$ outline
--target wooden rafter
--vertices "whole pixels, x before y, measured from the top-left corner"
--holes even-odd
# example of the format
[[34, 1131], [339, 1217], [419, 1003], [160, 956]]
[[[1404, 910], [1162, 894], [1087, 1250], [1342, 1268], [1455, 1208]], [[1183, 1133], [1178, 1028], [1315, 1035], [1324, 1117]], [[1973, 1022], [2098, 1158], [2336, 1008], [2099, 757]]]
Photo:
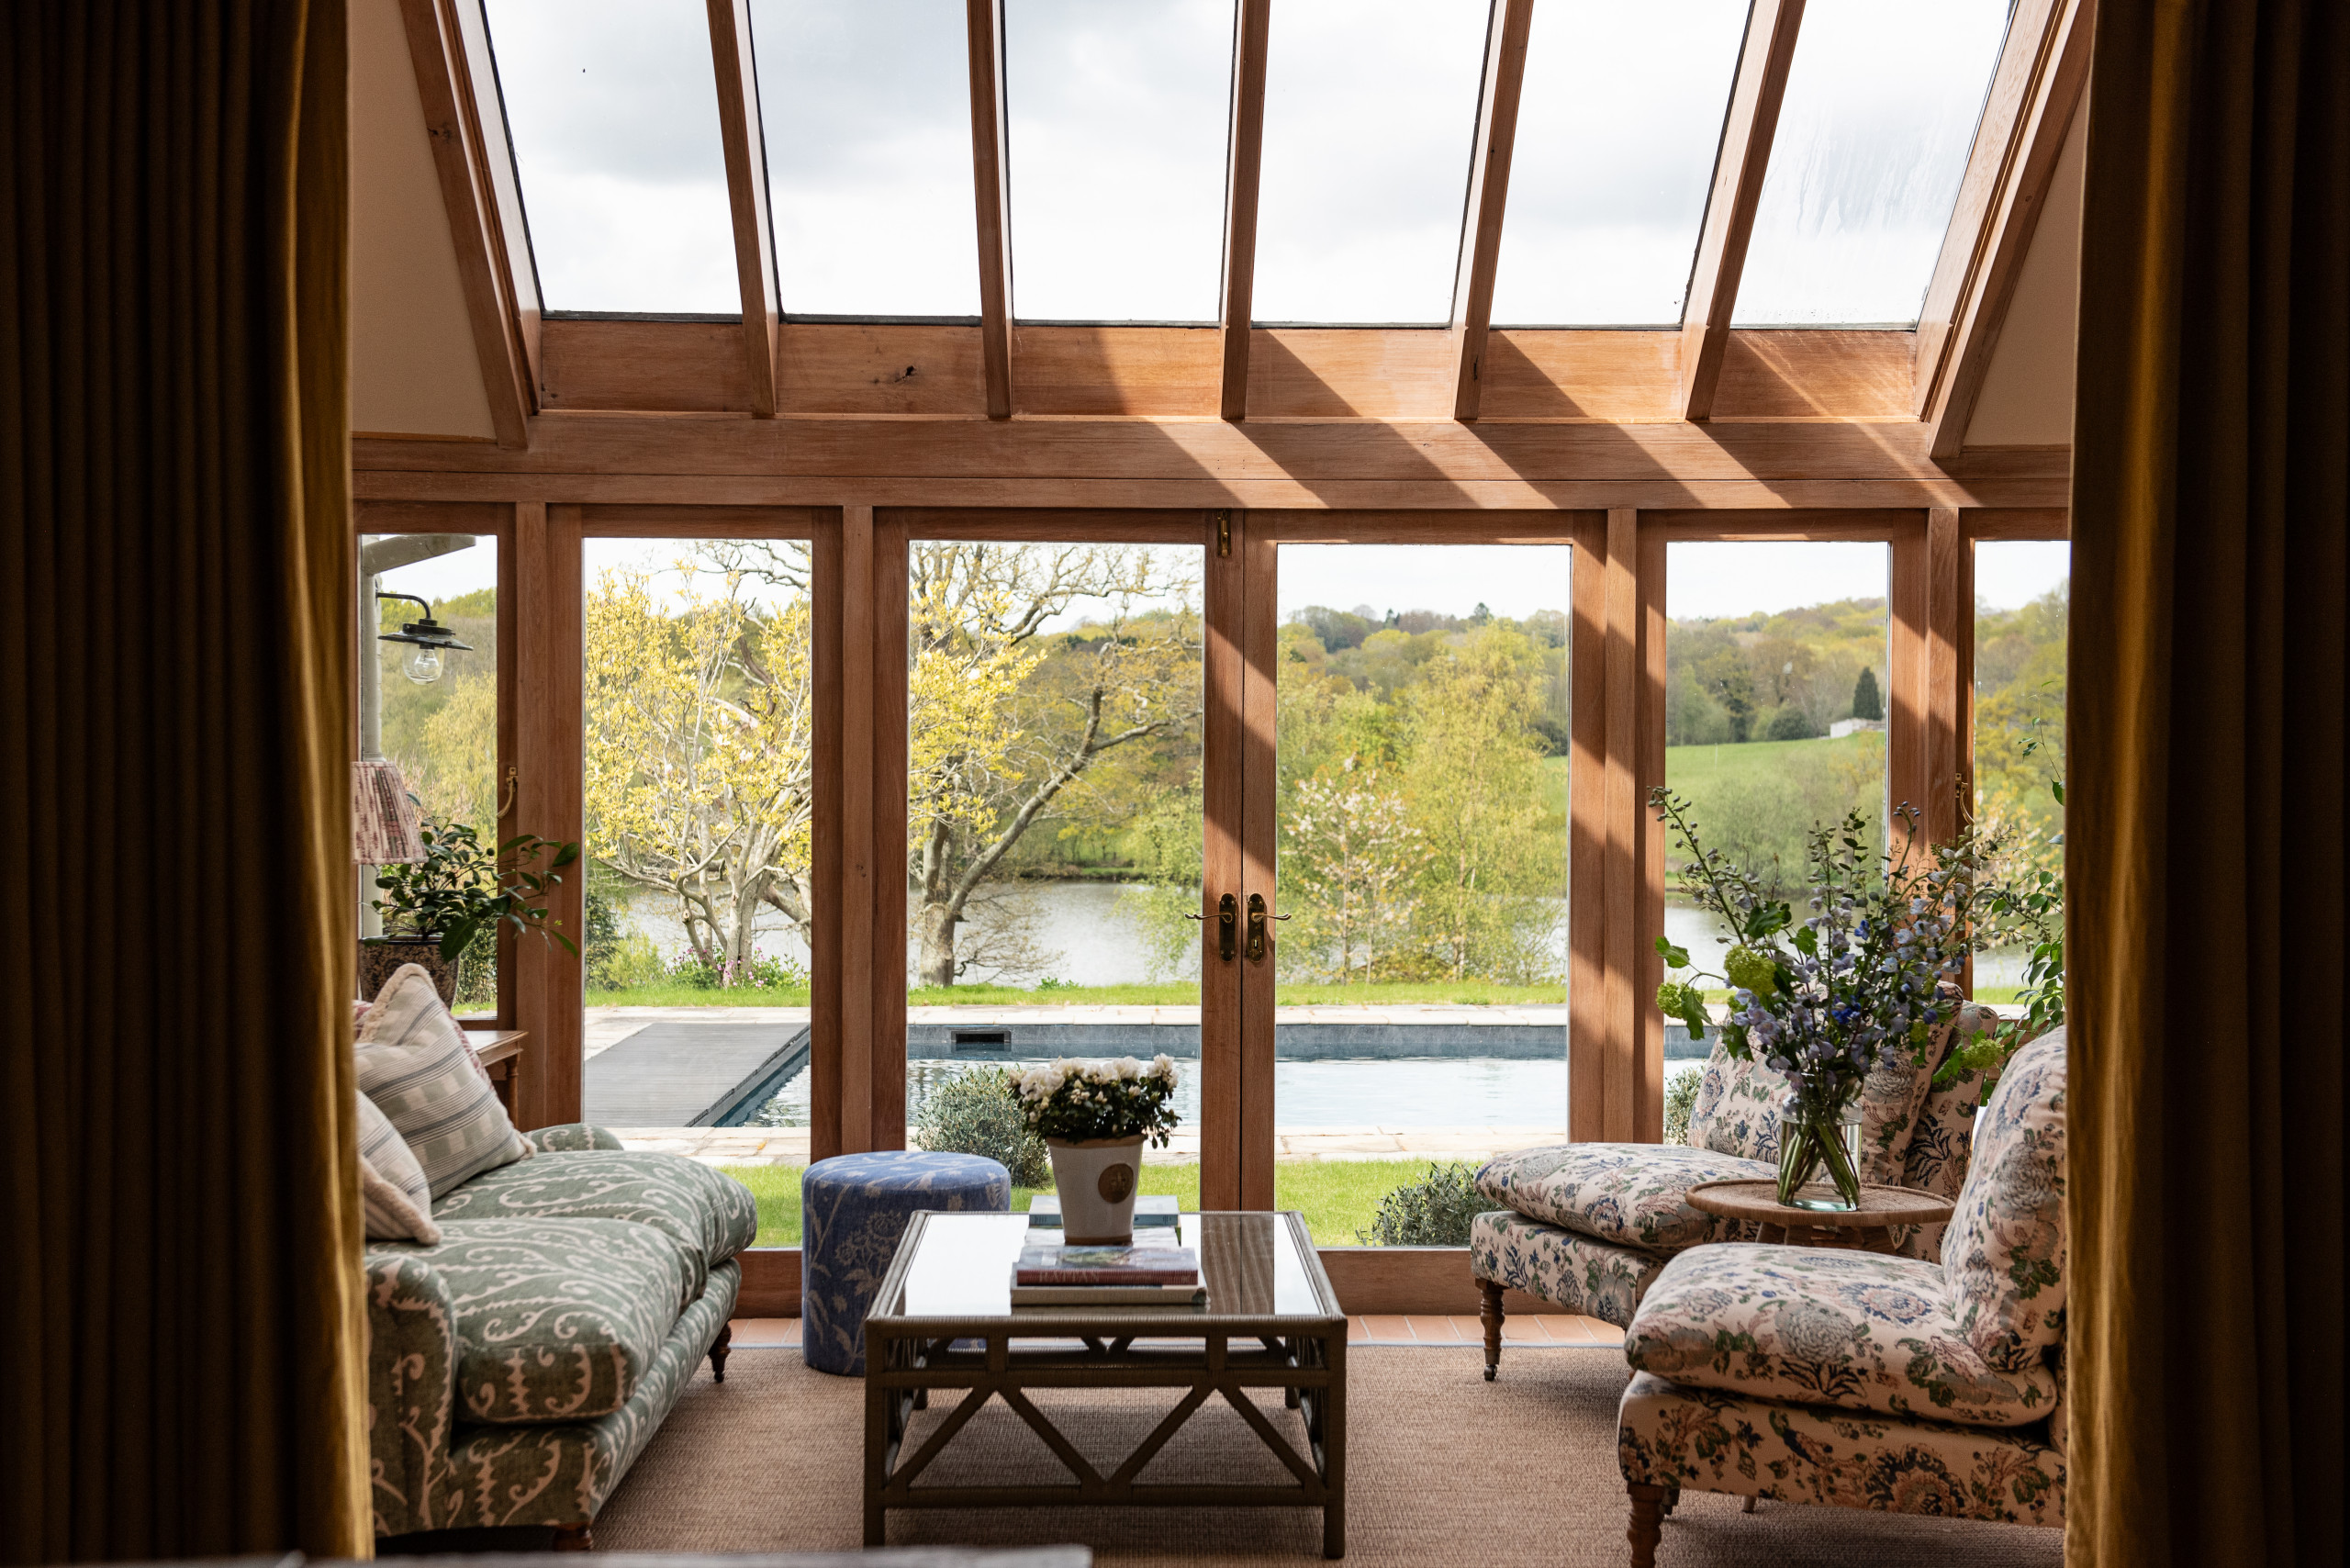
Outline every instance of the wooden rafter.
[[1931, 452], [1942, 459], [1958, 455], [2076, 113], [2087, 90], [2095, 0], [2021, 0], [2011, 22], [1948, 234], [1921, 311], [1914, 371], [1915, 407], [1932, 432]]
[[751, 410], [755, 417], [772, 418], [778, 410], [777, 366], [780, 320], [759, 101], [756, 88], [748, 0], [707, 0], [719, 110], [743, 315], [742, 334]]
[[529, 420], [536, 407], [536, 345], [539, 307], [500, 117], [480, 113], [479, 86], [487, 78], [487, 35], [476, 0], [400, 0], [400, 8], [498, 444], [517, 449], [527, 447]]
[[1240, 0], [1237, 19], [1229, 132], [1221, 322], [1220, 414], [1223, 419], [1236, 421], [1246, 417], [1270, 4], [1270, 0]]
[[1709, 418], [1720, 376], [1746, 253], [1761, 196], [1804, 9], [1804, 0], [1754, 0], [1730, 100], [1683, 319], [1681, 349], [1680, 398], [1682, 417], [1700, 420]]
[[1456, 350], [1455, 418], [1468, 422], [1480, 417], [1482, 378], [1534, 0], [1493, 0], [1481, 95], [1457, 269], [1450, 324]]
[[1008, 171], [1008, 130], [1004, 110], [1002, 0], [966, 0], [969, 86], [980, 291], [982, 351], [987, 417], [1005, 420], [1012, 413], [1011, 334], [1012, 274]]

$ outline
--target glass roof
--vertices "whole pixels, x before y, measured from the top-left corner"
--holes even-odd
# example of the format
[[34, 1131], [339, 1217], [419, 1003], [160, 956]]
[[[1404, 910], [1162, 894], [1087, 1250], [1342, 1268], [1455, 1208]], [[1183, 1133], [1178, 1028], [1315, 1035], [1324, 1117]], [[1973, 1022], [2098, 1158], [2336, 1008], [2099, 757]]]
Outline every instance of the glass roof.
[[978, 317], [979, 305], [968, 62], [963, 0], [863, 0], [847, 6], [826, 0], [752, 0], [753, 33], [781, 302], [787, 315]]
[[1818, 325], [1846, 323], [1915, 325], [1943, 240], [2008, 20], [2008, 0], [1808, 0], [1802, 23], [1734, 314], [1734, 325]]
[[1031, 320], [1213, 322], [1219, 318], [1234, 9], [1230, 0], [1006, 0], [1004, 15], [1013, 313]]
[[1624, 326], [1679, 323], [1748, 12], [1748, 0], [1682, 0], [1671, 6], [1627, 6], [1616, 0], [1543, 0], [1533, 15], [1493, 308], [1497, 324]]
[[1449, 320], [1486, 39], [1488, 0], [1278, 0], [1271, 9], [1253, 309], [1258, 322], [1446, 323]]
[[739, 313], [741, 307], [706, 9], [699, 0], [487, 0], [487, 11], [543, 300], [553, 310]]
[[[1003, 0], [1013, 311], [1024, 321], [1214, 322], [1219, 315], [1236, 0]], [[1451, 314], [1492, 0], [1281, 0], [1272, 6], [1252, 315], [1260, 323], [1442, 325]], [[740, 306], [705, 6], [694, 0], [485, 0], [498, 66], [484, 106], [507, 117], [544, 304], [554, 311], [736, 314]], [[749, 0], [781, 303], [795, 317], [971, 319], [979, 311], [964, 5], [958, 0]], [[1628, 6], [1617, 0], [1544, 0], [1534, 14], [1492, 319], [1524, 326], [1672, 326], [1681, 311], [1736, 65], [1748, 0]], [[1913, 324], [1942, 241], [2008, 17], [2007, 0], [1808, 0], [1735, 312], [1738, 325]]]

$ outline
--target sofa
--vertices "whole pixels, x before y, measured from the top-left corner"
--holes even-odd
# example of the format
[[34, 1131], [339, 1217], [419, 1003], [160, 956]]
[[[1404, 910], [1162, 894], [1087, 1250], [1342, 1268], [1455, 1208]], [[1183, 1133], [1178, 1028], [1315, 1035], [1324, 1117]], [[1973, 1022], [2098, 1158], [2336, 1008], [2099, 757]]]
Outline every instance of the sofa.
[[1630, 1495], [1632, 1564], [1652, 1564], [1663, 1518], [1684, 1488], [1804, 1503], [2050, 1526], [2063, 1524], [2065, 1486], [2065, 1044], [2061, 1027], [2021, 1047], [2002, 1073], [1985, 1113], [1978, 1155], [1956, 1200], [1938, 1260], [1798, 1247], [1722, 1245], [1686, 1249], [1663, 1265], [1625, 1336], [1633, 1377], [1619, 1405], [1619, 1463]]
[[364, 1254], [369, 1325], [369, 1417], [375, 1532], [380, 1537], [461, 1528], [552, 1526], [559, 1547], [587, 1547], [593, 1519], [707, 1356], [721, 1381], [741, 1273], [733, 1257], [755, 1238], [756, 1203], [738, 1182], [677, 1155], [627, 1151], [609, 1130], [574, 1124], [528, 1133], [532, 1156], [477, 1174], [431, 1205], [439, 1244], [371, 1242]]
[[[1700, 1244], [1746, 1239], [1741, 1225], [1700, 1212], [1685, 1201], [1689, 1189], [1715, 1180], [1776, 1180], [1778, 1114], [1785, 1081], [1763, 1063], [1730, 1058], [1718, 1034], [1702, 1075], [1685, 1144], [1572, 1143], [1516, 1151], [1488, 1160], [1476, 1177], [1480, 1194], [1497, 1207], [1474, 1217], [1471, 1237], [1472, 1270], [1483, 1293], [1488, 1380], [1498, 1371], [1503, 1291], [1516, 1288], [1570, 1312], [1628, 1327], [1646, 1293], [1673, 1257]], [[1991, 1010], [1967, 1002], [1909, 1061], [1886, 1062], [1872, 1074], [1861, 1095], [1863, 1181], [1955, 1196], [1966, 1177], [1980, 1074], [1969, 1073], [1940, 1090], [1931, 1083], [1935, 1071], [1965, 1037], [1997, 1021]], [[1941, 1226], [1913, 1227], [1897, 1239], [1898, 1250], [1919, 1260], [1938, 1258]]]

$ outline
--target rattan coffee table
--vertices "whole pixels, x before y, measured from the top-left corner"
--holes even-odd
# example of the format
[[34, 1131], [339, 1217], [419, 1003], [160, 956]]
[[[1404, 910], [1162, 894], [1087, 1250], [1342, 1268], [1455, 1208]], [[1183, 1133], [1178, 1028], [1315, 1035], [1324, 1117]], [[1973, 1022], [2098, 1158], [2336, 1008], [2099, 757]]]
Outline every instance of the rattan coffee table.
[[[1322, 1509], [1325, 1557], [1344, 1556], [1346, 1318], [1297, 1212], [1183, 1215], [1181, 1242], [1198, 1249], [1210, 1300], [1204, 1308], [1100, 1305], [1011, 1307], [1010, 1271], [1027, 1233], [1027, 1215], [925, 1212], [914, 1215], [866, 1319], [865, 1544], [883, 1545], [888, 1509], [1090, 1506], [1304, 1506]], [[1292, 1476], [1295, 1484], [1147, 1484], [1137, 1476], [1195, 1412], [1215, 1394], [1228, 1402]], [[1055, 1484], [915, 1485], [915, 1482], [990, 1399], [1001, 1398], [1050, 1449], [1073, 1479]], [[1036, 1389], [1179, 1389], [1181, 1399], [1130, 1455], [1106, 1474], [1095, 1468], [1026, 1395]], [[965, 1394], [910, 1459], [901, 1453], [913, 1411], [948, 1389]], [[1306, 1444], [1302, 1453], [1248, 1394], [1273, 1387], [1302, 1415]]]
[[1794, 1207], [1777, 1203], [1777, 1183], [1771, 1180], [1732, 1180], [1702, 1183], [1688, 1190], [1685, 1201], [1703, 1213], [1758, 1224], [1761, 1242], [1893, 1252], [1895, 1228], [1947, 1221], [1954, 1208], [1950, 1200], [1915, 1189], [1863, 1184], [1858, 1209], [1844, 1211]]

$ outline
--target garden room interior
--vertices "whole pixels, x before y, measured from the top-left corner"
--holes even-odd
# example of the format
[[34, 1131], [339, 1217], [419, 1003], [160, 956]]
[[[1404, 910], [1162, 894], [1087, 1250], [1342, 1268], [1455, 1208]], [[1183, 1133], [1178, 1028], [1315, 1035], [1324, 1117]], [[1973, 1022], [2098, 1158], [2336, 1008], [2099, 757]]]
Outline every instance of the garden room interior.
[[2343, 1560], [2344, 626], [2350, 622], [2350, 17], [2311, 0], [195, 0], [169, 10], [39, 0], [8, 20], [5, 623], [7, 1210], [20, 1239], [0, 1306], [0, 1562], [623, 1551], [793, 1563], [1077, 1568], [1083, 1562], [2278, 1564]]

